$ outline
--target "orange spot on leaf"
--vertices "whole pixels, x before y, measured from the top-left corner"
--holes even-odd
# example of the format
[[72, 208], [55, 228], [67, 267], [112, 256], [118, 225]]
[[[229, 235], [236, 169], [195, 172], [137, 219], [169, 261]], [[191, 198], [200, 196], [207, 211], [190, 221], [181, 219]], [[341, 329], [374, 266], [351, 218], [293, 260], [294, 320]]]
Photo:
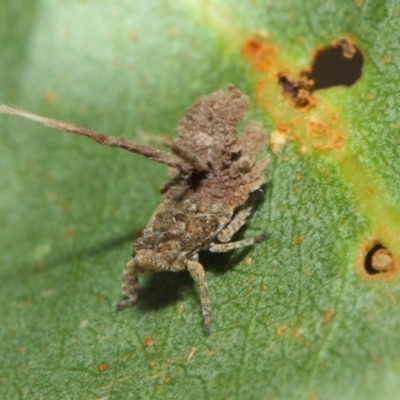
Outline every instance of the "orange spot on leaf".
[[332, 308], [328, 308], [325, 313], [322, 320], [323, 320], [324, 323], [328, 322], [332, 317], [334, 313], [334, 309]]
[[146, 347], [150, 347], [150, 346], [154, 345], [155, 341], [153, 337], [149, 337], [145, 339], [144, 343]]
[[304, 237], [305, 236], [301, 234], [297, 236], [293, 239], [293, 243], [296, 244], [297, 244], [303, 241]]
[[317, 396], [318, 397], [316, 393], [317, 392], [311, 392], [308, 397], [309, 397], [309, 400], [317, 400]]
[[338, 124], [339, 120], [338, 116], [332, 111], [328, 111], [326, 114], [326, 120], [323, 121], [314, 117], [309, 120], [306, 125], [307, 136], [309, 141], [311, 142], [311, 147], [318, 150], [342, 150], [346, 137], [342, 129]]
[[384, 56], [383, 60], [385, 64], [387, 64], [391, 62], [391, 56], [388, 54]]
[[288, 326], [286, 324], [282, 324], [284, 325], [279, 326], [276, 331], [278, 335], [283, 335], [286, 333]]
[[75, 229], [72, 227], [68, 227], [65, 232], [65, 235], [69, 237], [73, 236], [75, 232]]
[[251, 257], [246, 257], [244, 261], [244, 264], [247, 266], [251, 265], [251, 264], [253, 260]]
[[100, 372], [103, 372], [108, 369], [108, 364], [105, 362], [101, 363], [98, 367], [98, 371]]
[[267, 34], [258, 32], [251, 37], [245, 40], [242, 47], [242, 54], [243, 56], [252, 60], [252, 66], [254, 70], [258, 72], [262, 72], [267, 70], [271, 67], [278, 52], [278, 46], [268, 43]]

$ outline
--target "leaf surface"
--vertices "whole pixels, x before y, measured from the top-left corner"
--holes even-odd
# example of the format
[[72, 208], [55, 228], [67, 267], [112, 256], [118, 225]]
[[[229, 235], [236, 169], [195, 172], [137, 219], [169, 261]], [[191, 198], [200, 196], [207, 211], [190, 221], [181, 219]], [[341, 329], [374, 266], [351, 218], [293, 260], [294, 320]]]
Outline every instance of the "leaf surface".
[[[280, 152], [272, 153], [265, 198], [241, 234], [244, 238], [269, 230], [273, 238], [250, 249], [222, 255], [201, 255], [208, 277], [213, 313], [213, 334], [208, 338], [203, 333], [198, 290], [187, 274], [162, 274], [141, 277], [139, 302], [133, 309], [115, 316], [114, 307], [120, 296], [120, 276], [140, 227], [145, 225], [160, 199], [158, 188], [168, 179], [165, 168], [135, 155], [97, 145], [89, 141], [9, 117], [0, 117], [0, 261], [0, 302], [2, 321], [0, 332], [0, 398], [108, 398], [331, 399], [395, 399], [399, 389], [399, 307], [400, 289], [398, 273], [369, 275], [364, 268], [365, 254], [374, 243], [381, 243], [399, 260], [400, 215], [398, 97], [400, 55], [398, 41], [400, 7], [396, 1], [231, 1], [99, 1], [1, 0], [0, 49], [0, 100], [48, 117], [66, 120], [102, 132], [127, 136], [141, 143], [164, 135], [176, 136], [175, 126], [186, 110], [199, 96], [209, 94], [231, 82], [251, 97], [252, 107], [247, 119], [261, 119], [269, 133], [287, 126], [287, 146]], [[361, 77], [352, 87], [333, 87], [315, 92], [316, 106], [305, 110], [295, 108], [283, 94], [276, 74], [311, 66], [316, 51], [345, 36], [352, 39], [365, 57]], [[261, 35], [269, 50], [259, 66], [243, 51], [246, 43]], [[312, 129], [314, 122], [325, 124], [328, 134], [319, 137]], [[332, 147], [324, 148], [332, 137], [341, 139]]]

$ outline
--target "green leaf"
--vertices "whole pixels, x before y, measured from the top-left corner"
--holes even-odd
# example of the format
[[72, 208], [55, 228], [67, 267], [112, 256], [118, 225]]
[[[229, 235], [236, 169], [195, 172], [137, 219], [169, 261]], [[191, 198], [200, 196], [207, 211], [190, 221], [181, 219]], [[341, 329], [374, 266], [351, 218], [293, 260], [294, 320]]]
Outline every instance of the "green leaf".
[[[98, 1], [0, 0], [0, 102], [11, 103], [38, 114], [68, 121], [102, 132], [127, 136], [141, 143], [165, 134], [176, 136], [175, 126], [187, 108], [199, 97], [232, 83], [251, 96], [252, 108], [247, 119], [262, 119], [269, 133], [286, 127], [288, 143], [284, 150], [272, 154], [265, 197], [242, 233], [246, 237], [268, 230], [273, 238], [250, 249], [218, 256], [203, 254], [213, 309], [212, 336], [204, 336], [197, 287], [186, 273], [141, 276], [139, 302], [135, 308], [115, 316], [122, 270], [131, 253], [131, 244], [161, 199], [158, 189], [167, 179], [166, 169], [141, 157], [96, 145], [90, 141], [2, 115], [0, 119], [0, 274], [0, 398], [185, 399], [198, 398], [283, 399], [396, 399], [400, 390], [399, 281], [397, 271], [372, 275], [363, 269], [367, 251], [376, 243], [381, 243], [400, 261], [399, 111], [399, 4], [395, 1], [230, 1]], [[352, 87], [333, 87], [315, 92], [316, 106], [304, 109], [295, 108], [278, 83], [277, 74], [310, 66], [316, 51], [345, 36], [353, 39], [365, 58], [361, 77]], [[242, 49], [257, 33], [267, 47], [261, 71]], [[326, 127], [326, 136], [316, 137], [311, 124]], [[330, 139], [339, 139], [334, 146], [326, 146]]]

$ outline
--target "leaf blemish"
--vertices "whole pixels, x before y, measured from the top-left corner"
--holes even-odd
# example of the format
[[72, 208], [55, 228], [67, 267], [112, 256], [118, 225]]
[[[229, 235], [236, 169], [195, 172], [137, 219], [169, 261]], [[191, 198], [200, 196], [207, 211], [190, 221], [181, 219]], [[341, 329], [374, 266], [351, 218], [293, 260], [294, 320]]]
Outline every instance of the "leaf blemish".
[[345, 36], [335, 41], [326, 47], [316, 49], [314, 53], [312, 66], [307, 66], [303, 68], [297, 73], [292, 73], [287, 71], [283, 71], [278, 74], [278, 81], [282, 89], [282, 93], [290, 97], [294, 106], [303, 109], [310, 109], [316, 105], [316, 99], [312, 93], [318, 90], [335, 86], [351, 86], [358, 81], [361, 76], [364, 59], [363, 55], [356, 45], [352, 38]]
[[286, 333], [288, 326], [286, 324], [282, 324], [284, 325], [279, 326], [276, 331], [278, 335], [282, 336], [283, 335]]
[[244, 263], [246, 266], [250, 266], [252, 263], [253, 259], [250, 257], [246, 257], [244, 261]]
[[278, 52], [278, 47], [270, 42], [268, 37], [268, 33], [263, 30], [258, 30], [253, 35], [246, 39], [242, 46], [242, 55], [243, 57], [251, 59], [252, 63], [252, 67], [254, 71], [261, 72], [266, 71], [271, 68], [271, 66], [274, 62], [276, 56]]
[[334, 313], [334, 308], [328, 308], [325, 313], [322, 320], [323, 320], [324, 323], [327, 323], [332, 317]]
[[367, 279], [373, 281], [390, 280], [400, 271], [399, 267], [393, 255], [390, 250], [377, 240], [373, 239], [368, 241], [361, 246], [361, 255], [359, 259], [359, 269], [362, 276]]
[[348, 36], [345, 36], [335, 41], [331, 45], [324, 48], [317, 49], [314, 54], [314, 61], [310, 73], [306, 75], [308, 79], [313, 81], [312, 91], [337, 86], [351, 86], [358, 81], [361, 76], [364, 59], [363, 55], [356, 45], [353, 39]]
[[304, 235], [302, 234], [300, 234], [293, 239], [293, 244], [298, 244], [302, 242], [304, 238]]
[[333, 112], [325, 112], [326, 120], [322, 120], [316, 117], [311, 117], [306, 124], [307, 141], [311, 143], [311, 148], [318, 150], [341, 150], [347, 137], [340, 125], [336, 114]]
[[101, 363], [98, 367], [98, 371], [100, 372], [103, 372], [108, 369], [108, 364], [105, 362]]
[[276, 124], [276, 130], [273, 131], [269, 136], [268, 141], [271, 151], [275, 154], [276, 154], [282, 151], [285, 147], [287, 143], [289, 138], [290, 128], [286, 122], [282, 121], [278, 121]]
[[302, 70], [299, 77], [294, 77], [294, 75], [287, 71], [278, 73], [278, 80], [281, 86], [283, 95], [286, 95], [292, 100], [293, 104], [296, 108], [307, 109], [314, 107], [316, 104], [316, 99], [312, 96], [312, 92], [314, 81], [308, 78], [308, 70]]
[[144, 343], [145, 347], [149, 347], [153, 345], [154, 345], [155, 341], [153, 337], [149, 337], [145, 339]]
[[365, 264], [364, 262], [365, 269], [368, 274], [372, 275], [394, 271], [396, 266], [394, 258], [391, 252], [382, 245], [383, 244], [378, 243], [369, 250], [365, 258]]

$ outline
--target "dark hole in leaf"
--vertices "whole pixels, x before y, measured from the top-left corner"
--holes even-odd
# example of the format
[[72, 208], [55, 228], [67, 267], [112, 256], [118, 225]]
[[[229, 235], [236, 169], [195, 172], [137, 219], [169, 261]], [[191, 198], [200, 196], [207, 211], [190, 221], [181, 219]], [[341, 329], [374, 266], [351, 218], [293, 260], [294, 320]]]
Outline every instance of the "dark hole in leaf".
[[365, 270], [368, 274], [372, 275], [389, 272], [395, 270], [395, 261], [393, 256], [391, 252], [382, 245], [383, 244], [378, 243], [371, 248], [366, 255], [364, 265]]
[[320, 89], [343, 85], [350, 86], [354, 84], [361, 76], [362, 69], [364, 58], [359, 49], [348, 39], [341, 39], [334, 44], [318, 52], [314, 60], [311, 71], [307, 76], [307, 78], [314, 81], [312, 92]]

